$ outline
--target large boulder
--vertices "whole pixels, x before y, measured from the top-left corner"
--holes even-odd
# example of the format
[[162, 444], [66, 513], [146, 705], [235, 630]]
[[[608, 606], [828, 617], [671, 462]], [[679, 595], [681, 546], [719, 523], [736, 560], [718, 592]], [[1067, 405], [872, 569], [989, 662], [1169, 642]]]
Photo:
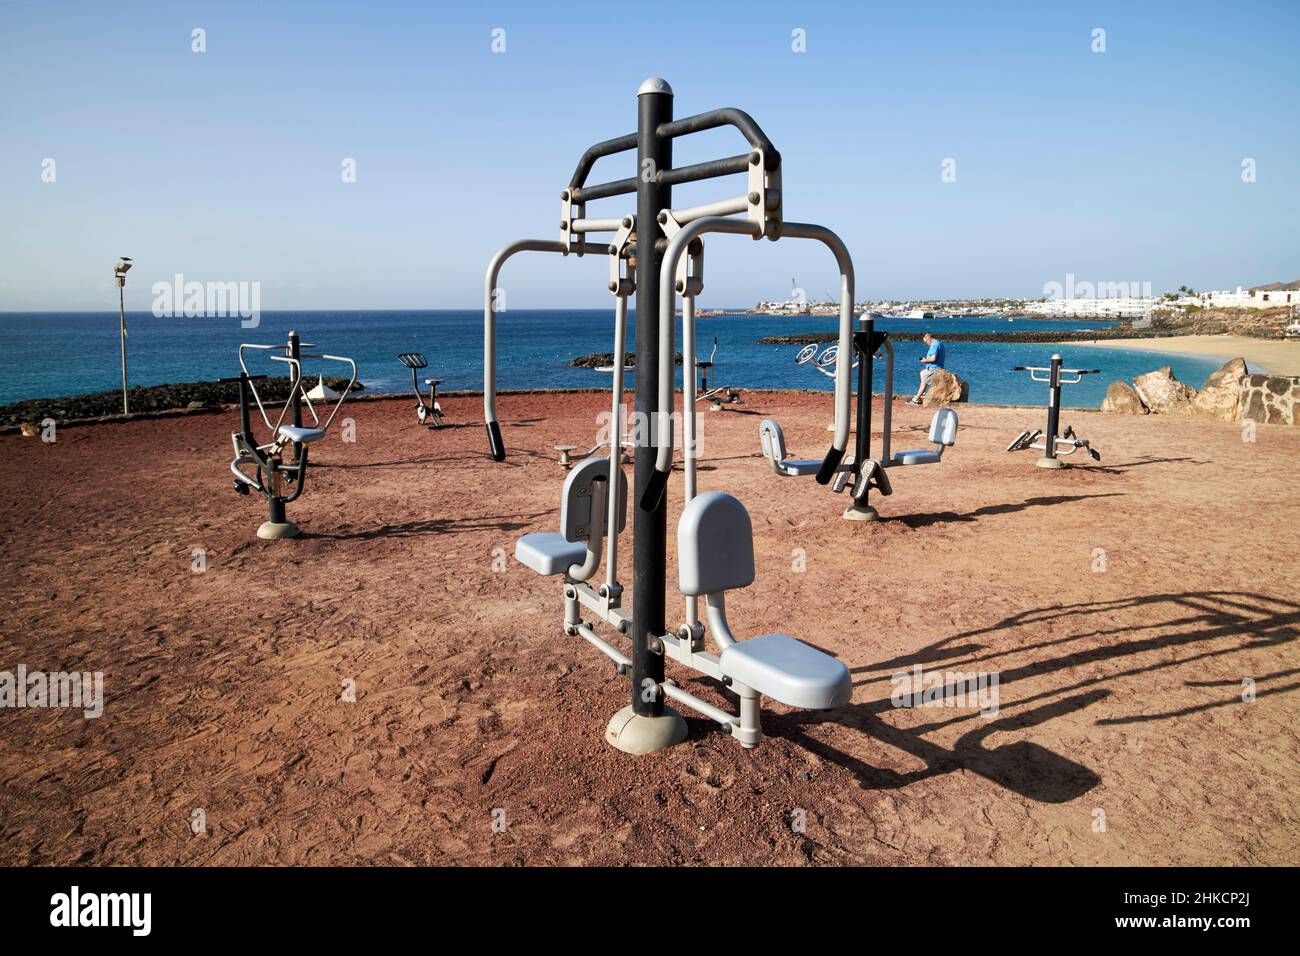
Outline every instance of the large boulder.
[[1127, 382], [1117, 380], [1111, 383], [1101, 406], [1101, 411], [1124, 414], [1144, 415], [1148, 411], [1138, 394]]
[[948, 370], [939, 369], [930, 378], [928, 388], [923, 399], [923, 406], [944, 406], [959, 402], [967, 401], [969, 390], [969, 386], [967, 382]]
[[1177, 380], [1169, 365], [1134, 378], [1133, 385], [1138, 396], [1149, 411], [1153, 413], [1170, 414], [1190, 414], [1192, 400], [1196, 394], [1196, 390]]
[[1196, 415], [1233, 422], [1238, 419], [1241, 400], [1242, 386], [1249, 374], [1244, 358], [1235, 358], [1222, 366], [1208, 378], [1200, 391], [1192, 401], [1192, 410]]

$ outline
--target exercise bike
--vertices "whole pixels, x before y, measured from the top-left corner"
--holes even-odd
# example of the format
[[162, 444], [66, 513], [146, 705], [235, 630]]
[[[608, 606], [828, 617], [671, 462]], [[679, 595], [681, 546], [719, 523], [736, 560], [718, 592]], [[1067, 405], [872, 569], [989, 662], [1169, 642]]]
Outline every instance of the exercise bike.
[[442, 409], [436, 395], [437, 386], [444, 380], [429, 378], [423, 380], [430, 390], [427, 405], [420, 392], [417, 371], [429, 366], [424, 354], [411, 352], [412, 353], [399, 353], [398, 358], [402, 365], [411, 370], [413, 390], [417, 399], [417, 416], [419, 424], [439, 429], [446, 424]]
[[[296, 537], [300, 530], [286, 518], [286, 505], [298, 499], [304, 491], [310, 445], [325, 437], [331, 423], [356, 382], [356, 365], [352, 359], [320, 353], [303, 353], [298, 333], [290, 331], [286, 345], [240, 344], [239, 357], [242, 370], [239, 379], [240, 431], [231, 435], [235, 456], [230, 465], [235, 492], [245, 496], [254, 490], [268, 500], [269, 518], [258, 529], [258, 538], [273, 539]], [[339, 362], [350, 366], [350, 380], [327, 419], [322, 423], [304, 386], [301, 363], [305, 359]], [[272, 423], [254, 382], [266, 380], [266, 376], [251, 376], [246, 363], [246, 350], [268, 351], [270, 360], [288, 364], [290, 373], [288, 398], [277, 419]], [[271, 441], [259, 445], [252, 431], [250, 396], [271, 435]], [[313, 427], [304, 426], [302, 411], [305, 406], [312, 418]]]

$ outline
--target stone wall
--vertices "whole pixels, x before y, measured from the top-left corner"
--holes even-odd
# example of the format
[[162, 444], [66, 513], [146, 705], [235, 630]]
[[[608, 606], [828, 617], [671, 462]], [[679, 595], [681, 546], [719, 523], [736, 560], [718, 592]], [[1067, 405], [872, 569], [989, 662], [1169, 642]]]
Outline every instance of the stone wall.
[[[37, 423], [49, 418], [62, 422], [120, 416], [122, 407], [122, 395], [120, 389], [71, 397], [32, 399], [0, 407], [0, 427]], [[134, 414], [148, 414], [174, 409], [189, 409], [235, 404], [239, 402], [238, 379], [229, 379], [224, 381], [169, 384], [129, 388], [129, 406]], [[270, 377], [257, 381], [257, 389], [264, 402], [286, 400], [289, 390], [289, 377]], [[346, 377], [326, 376], [324, 380], [329, 387], [340, 391], [348, 384]], [[354, 394], [365, 387], [359, 381], [353, 388]], [[317, 376], [307, 376], [308, 387]]]
[[1242, 382], [1237, 413], [1237, 419], [1250, 419], [1258, 423], [1295, 425], [1300, 423], [1300, 377], [1274, 376], [1259, 374], [1250, 374]]

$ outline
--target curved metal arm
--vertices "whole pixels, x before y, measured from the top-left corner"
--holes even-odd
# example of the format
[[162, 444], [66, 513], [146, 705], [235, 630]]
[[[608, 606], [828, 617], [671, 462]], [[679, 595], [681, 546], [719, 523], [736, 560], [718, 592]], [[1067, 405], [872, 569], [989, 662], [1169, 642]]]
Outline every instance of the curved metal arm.
[[[357, 377], [357, 369], [355, 361], [350, 358], [325, 354], [301, 353], [298, 359], [286, 356], [270, 355], [270, 360], [283, 362], [290, 365], [293, 373], [288, 398], [278, 420], [271, 428], [273, 436], [277, 434], [292, 403], [295, 393], [301, 391], [301, 396], [315, 424], [327, 431], [355, 384]], [[338, 401], [323, 425], [306, 391], [302, 389], [303, 376], [302, 369], [302, 360], [316, 360], [331, 361], [347, 364], [350, 368], [350, 379], [348, 384], [340, 395]]]
[[[656, 136], [663, 138], [674, 138], [726, 125], [734, 127], [745, 137], [751, 148], [762, 148], [767, 155], [770, 168], [775, 170], [780, 164], [780, 153], [751, 115], [741, 109], [724, 107], [661, 124], [656, 130]], [[584, 186], [592, 168], [598, 159], [635, 149], [637, 145], [636, 133], [631, 133], [594, 144], [584, 152], [569, 183], [570, 189], [579, 189]], [[609, 185], [620, 186], [628, 182], [635, 190], [635, 179]], [[605, 198], [603, 194], [595, 194], [588, 192], [587, 199]], [[662, 177], [671, 171], [661, 171], [658, 175]], [[742, 171], [741, 167], [732, 171]]]
[[[675, 279], [680, 258], [692, 240], [707, 232], [721, 232], [753, 236], [761, 233], [761, 224], [733, 218], [709, 217], [690, 222], [672, 238], [664, 255], [660, 276], [659, 359], [659, 407], [653, 437], [656, 453], [655, 472], [642, 498], [641, 506], [649, 510], [657, 505], [665, 490], [671, 469], [673, 447], [671, 418], [674, 399], [674, 355]], [[781, 236], [818, 240], [828, 246], [835, 256], [841, 272], [839, 347], [841, 355], [852, 354], [854, 275], [852, 261], [841, 239], [830, 230], [814, 224], [785, 222]], [[827, 484], [834, 477], [847, 447], [851, 406], [851, 369], [849, 363], [838, 363], [835, 378], [835, 439], [816, 477], [819, 484]]]
[[761, 235], [762, 225], [742, 219], [722, 217], [706, 217], [686, 223], [670, 240], [660, 267], [660, 283], [658, 407], [652, 441], [656, 454], [655, 471], [643, 495], [642, 508], [653, 509], [662, 498], [671, 468], [673, 445], [671, 418], [674, 399], [676, 283], [679, 261], [695, 238], [709, 232], [729, 233], [757, 237]]
[[566, 570], [566, 575], [571, 581], [582, 582], [589, 580], [600, 567], [605, 529], [605, 511], [610, 487], [605, 477], [598, 475], [593, 477], [591, 496], [591, 516], [588, 533], [587, 551], [582, 563], [572, 565]]
[[740, 109], [724, 107], [661, 124], [656, 131], [659, 137], [673, 138], [726, 125], [733, 126], [745, 137], [751, 147], [763, 149], [769, 158], [769, 166], [775, 170], [780, 164], [780, 154], [762, 129], [748, 113]]
[[[881, 463], [882, 467], [888, 466], [892, 460], [892, 421], [894, 366], [895, 354], [892, 340], [887, 335], [884, 339], [884, 347], [886, 354], [886, 381], [884, 395], [882, 434], [882, 448]], [[868, 402], [872, 397], [868, 396]]]
[[[274, 361], [280, 361], [290, 365], [291, 371], [291, 378], [289, 390], [285, 405], [271, 430], [273, 441], [277, 438], [279, 429], [292, 405], [296, 394], [300, 389], [302, 381], [301, 361], [287, 356], [272, 355], [268, 357]], [[259, 408], [261, 408], [261, 402], [259, 397], [258, 402]], [[253, 388], [255, 399], [258, 395]], [[314, 409], [311, 414], [316, 418]], [[250, 389], [252, 384], [250, 379]], [[310, 410], [310, 400], [308, 406]], [[264, 419], [266, 417], [263, 410]]]
[[[835, 378], [839, 356], [838, 345], [833, 345], [824, 350], [817, 358], [813, 365], [814, 369], [827, 377]], [[850, 367], [854, 370], [858, 368], [859, 361], [855, 359]], [[833, 369], [828, 372], [828, 368]]]
[[[323, 354], [314, 354], [303, 357], [314, 359], [344, 363], [350, 367], [350, 381], [341, 394], [338, 402], [321, 428], [327, 431], [355, 384], [357, 377], [357, 367], [355, 362], [352, 358]], [[304, 391], [304, 398], [312, 411], [313, 417], [319, 424], [319, 420], [311, 406], [310, 400]]]
[[609, 246], [602, 244], [576, 243], [568, 250], [562, 242], [549, 240], [521, 240], [502, 247], [490, 261], [485, 278], [484, 307], [484, 414], [491, 456], [495, 461], [504, 461], [505, 450], [496, 411], [496, 318], [495, 293], [500, 271], [506, 260], [519, 252], [530, 251], [565, 253], [572, 250], [584, 254], [606, 254]]
[[637, 144], [637, 138], [635, 132], [595, 144], [587, 149], [580, 159], [577, 167], [570, 181], [570, 188], [582, 187], [597, 159], [635, 149]]
[[249, 381], [249, 388], [267, 427], [274, 433], [280, 422], [273, 426], [266, 412], [245, 360], [245, 349], [252, 349], [267, 351], [287, 348], [282, 345], [267, 345], [244, 343], [239, 346], [239, 359], [241, 367]]

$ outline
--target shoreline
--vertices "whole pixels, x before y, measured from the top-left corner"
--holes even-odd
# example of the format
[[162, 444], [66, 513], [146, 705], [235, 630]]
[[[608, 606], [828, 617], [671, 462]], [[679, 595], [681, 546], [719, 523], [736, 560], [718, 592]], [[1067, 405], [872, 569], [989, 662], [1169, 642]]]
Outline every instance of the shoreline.
[[[1189, 358], [1216, 358], [1224, 362], [1240, 357], [1245, 359], [1252, 372], [1283, 376], [1300, 376], [1300, 341], [1228, 335], [1194, 334], [1138, 337], [1048, 338], [1042, 345], [1147, 351], [1155, 356], [1181, 356]], [[61, 423], [125, 419], [120, 412], [120, 392], [113, 390], [79, 395], [35, 398], [0, 406], [0, 429], [6, 430], [52, 418]], [[177, 411], [195, 411], [233, 405], [238, 401], [237, 384], [231, 380], [172, 383], [153, 386], [138, 386], [131, 389], [131, 402], [135, 418]], [[359, 384], [351, 400], [405, 397], [405, 390], [382, 391]], [[500, 393], [586, 392], [607, 390], [594, 384], [580, 387], [504, 389]], [[745, 390], [760, 392], [817, 392], [821, 390], [792, 387], [749, 387]], [[443, 391], [446, 396], [480, 394], [479, 389]], [[272, 379], [267, 398], [279, 398]], [[978, 405], [1006, 406], [1006, 402], [971, 402]], [[818, 338], [824, 333], [812, 333], [798, 338]], [[343, 380], [328, 382], [338, 388]], [[607, 359], [598, 355], [583, 358]]]
[[[139, 410], [123, 416], [120, 412], [55, 419], [60, 428], [118, 424], [136, 421], [166, 419], [184, 416], [237, 412], [238, 402], [216, 402], [195, 406], [176, 406]], [[557, 388], [538, 388], [498, 389], [498, 396], [609, 395], [609, 389], [595, 388], [561, 387]], [[0, 407], [0, 435], [19, 433], [23, 427], [36, 424], [49, 413], [42, 411], [34, 415], [14, 414], [8, 407]], [[742, 391], [771, 396], [828, 396], [833, 393], [828, 389], [781, 387], [746, 387]], [[405, 393], [368, 391], [349, 396], [348, 404], [403, 400], [409, 399]], [[1041, 404], [973, 401], [962, 401], [962, 405], [993, 409], [1041, 409]], [[482, 390], [454, 389], [439, 393], [439, 398], [461, 398], [482, 399]], [[1091, 406], [1064, 405], [1073, 412], [1100, 412], [1099, 408]], [[27, 400], [31, 402], [60, 402], [70, 400], [65, 399]], [[906, 397], [895, 394], [895, 404], [903, 403]], [[873, 398], [882, 398], [882, 392], [873, 391]], [[120, 393], [105, 393], [116, 398]], [[482, 424], [476, 420], [465, 424]], [[173, 386], [154, 386], [159, 389]], [[680, 386], [674, 391], [680, 395]]]
[[1225, 362], [1238, 357], [1245, 359], [1252, 372], [1286, 376], [1300, 376], [1300, 342], [1277, 339], [1263, 339], [1232, 335], [1187, 335], [1146, 338], [1121, 338], [1067, 342], [1070, 347], [1106, 348], [1143, 351], [1192, 357], [1218, 357]]

